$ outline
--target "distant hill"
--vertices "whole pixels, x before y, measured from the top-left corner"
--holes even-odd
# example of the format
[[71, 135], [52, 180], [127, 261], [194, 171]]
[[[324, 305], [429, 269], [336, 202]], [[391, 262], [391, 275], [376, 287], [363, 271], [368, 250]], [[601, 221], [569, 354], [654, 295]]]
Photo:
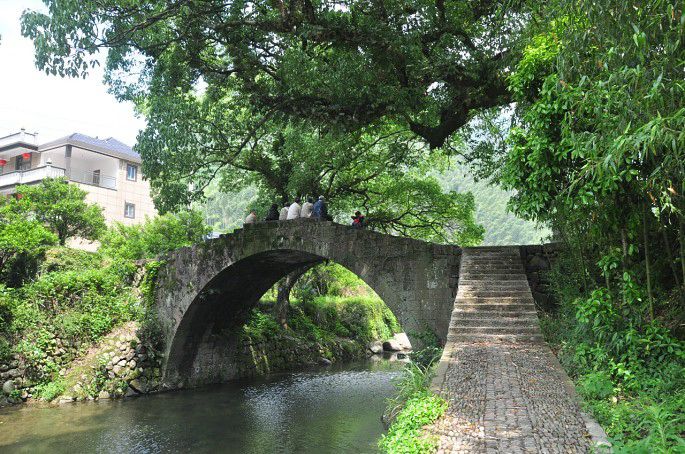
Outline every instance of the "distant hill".
[[[534, 224], [517, 218], [505, 210], [510, 194], [483, 181], [477, 182], [466, 172], [460, 168], [455, 168], [436, 175], [446, 190], [455, 190], [460, 192], [471, 191], [474, 195], [477, 206], [476, 219], [487, 229], [483, 245], [526, 244], [538, 244], [550, 234], [547, 229], [538, 230]], [[207, 201], [198, 207], [203, 211], [207, 224], [216, 232], [227, 232], [241, 226], [248, 213], [248, 209], [257, 202], [258, 194], [256, 188], [250, 187], [235, 193], [224, 193], [219, 191], [214, 187], [210, 187]]]
[[476, 218], [479, 223], [484, 226], [486, 232], [483, 245], [529, 244], [537, 244], [549, 237], [551, 232], [546, 228], [538, 229], [534, 223], [517, 218], [514, 214], [507, 212], [507, 204], [511, 194], [495, 185], [491, 185], [484, 181], [475, 181], [468, 172], [457, 166], [452, 169], [436, 175], [446, 190], [453, 190], [461, 192], [472, 191], [477, 205]]

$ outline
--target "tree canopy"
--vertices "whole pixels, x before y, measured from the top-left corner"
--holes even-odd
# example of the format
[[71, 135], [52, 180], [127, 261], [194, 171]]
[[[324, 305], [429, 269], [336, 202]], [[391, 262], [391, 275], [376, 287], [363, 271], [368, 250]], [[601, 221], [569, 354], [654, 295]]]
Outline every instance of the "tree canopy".
[[209, 95], [229, 89], [237, 91], [264, 116], [307, 120], [354, 129], [386, 119], [405, 126], [432, 147], [439, 147], [477, 111], [509, 102], [505, 76], [518, 52], [519, 37], [526, 17], [525, 2], [482, 0], [458, 1], [449, 0], [385, 2], [298, 0], [261, 1], [187, 0], [84, 0], [45, 0], [49, 12], [25, 11], [22, 20], [22, 33], [35, 41], [37, 66], [52, 74], [83, 76], [97, 62], [97, 50], [107, 49], [106, 75], [119, 97], [141, 101], [150, 96], [162, 96], [174, 91], [189, 92], [201, 80]]
[[74, 237], [90, 240], [97, 240], [106, 228], [104, 216], [99, 205], [86, 203], [86, 191], [73, 184], [69, 184], [64, 178], [46, 178], [36, 185], [19, 185], [16, 189], [17, 193], [21, 195], [27, 214], [33, 217], [55, 233], [58, 237], [60, 245], [65, 245], [67, 239]]

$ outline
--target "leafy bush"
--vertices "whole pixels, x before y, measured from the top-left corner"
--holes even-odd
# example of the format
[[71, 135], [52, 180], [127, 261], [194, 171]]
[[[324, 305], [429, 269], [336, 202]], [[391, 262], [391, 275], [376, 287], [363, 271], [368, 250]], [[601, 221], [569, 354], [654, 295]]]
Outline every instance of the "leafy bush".
[[348, 337], [365, 342], [377, 339], [385, 340], [391, 337], [396, 331], [400, 333], [401, 329], [394, 315], [381, 299], [359, 296], [350, 298], [327, 296], [321, 296], [301, 303], [303, 311], [319, 326], [342, 337]]
[[247, 323], [241, 327], [241, 336], [248, 338], [254, 342], [258, 342], [266, 340], [275, 336], [281, 329], [280, 325], [276, 321], [272, 315], [261, 312], [258, 308], [254, 308], [251, 310]]
[[200, 213], [193, 211], [188, 211], [175, 214], [167, 214], [146, 220], [143, 224], [127, 226], [116, 222], [103, 237], [101, 251], [108, 256], [131, 260], [136, 260], [146, 258], [153, 258], [160, 254], [200, 242], [209, 231]]
[[37, 397], [45, 400], [50, 401], [61, 395], [65, 390], [65, 386], [63, 380], [56, 380], [48, 383], [40, 384], [36, 386], [36, 393]]
[[65, 247], [53, 247], [47, 249], [38, 269], [38, 274], [41, 275], [53, 272], [62, 271], [81, 271], [98, 268], [102, 265], [102, 258], [100, 254], [82, 250]]
[[609, 376], [603, 372], [595, 372], [590, 374], [589, 374], [579, 380], [579, 387], [578, 387], [580, 394], [586, 398], [600, 400], [606, 399], [613, 394], [613, 384]]
[[383, 452], [395, 454], [414, 453], [420, 454], [436, 452], [437, 444], [437, 439], [421, 432], [423, 427], [432, 423], [444, 414], [447, 408], [447, 401], [425, 389], [415, 393], [408, 398], [404, 407], [399, 413], [390, 427], [387, 434], [383, 435], [379, 443], [379, 447]]
[[70, 184], [63, 178], [46, 178], [36, 185], [18, 185], [15, 191], [22, 195], [21, 203], [25, 210], [24, 215], [28, 218], [34, 218], [57, 235], [60, 245], [64, 246], [69, 238], [77, 237], [92, 240], [97, 240], [106, 228], [103, 210], [99, 205], [86, 203], [87, 192], [76, 185]]

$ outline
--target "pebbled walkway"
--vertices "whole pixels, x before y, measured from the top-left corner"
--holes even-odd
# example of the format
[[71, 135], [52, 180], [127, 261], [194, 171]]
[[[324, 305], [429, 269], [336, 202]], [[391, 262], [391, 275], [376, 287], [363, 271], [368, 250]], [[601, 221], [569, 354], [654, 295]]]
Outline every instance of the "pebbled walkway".
[[449, 403], [447, 415], [428, 429], [439, 438], [439, 453], [577, 453], [590, 452], [594, 443], [601, 440], [601, 429], [596, 433], [600, 437], [593, 441], [589, 430], [597, 431], [598, 426], [581, 412], [573, 386], [551, 351], [542, 339], [533, 301], [517, 248], [513, 247], [464, 249], [460, 274], [460, 280], [447, 342], [433, 384], [434, 389], [446, 398]]

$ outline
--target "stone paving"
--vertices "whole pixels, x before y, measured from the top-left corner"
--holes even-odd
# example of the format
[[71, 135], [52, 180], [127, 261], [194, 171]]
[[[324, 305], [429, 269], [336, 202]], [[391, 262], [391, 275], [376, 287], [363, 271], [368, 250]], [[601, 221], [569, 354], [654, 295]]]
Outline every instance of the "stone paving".
[[[531, 315], [521, 303], [527, 296], [519, 297], [512, 303], [516, 309], [490, 308], [494, 304], [490, 298], [475, 299], [491, 290], [501, 279], [502, 273], [497, 277], [482, 276], [478, 292], [460, 290], [457, 295], [448, 339], [433, 387], [450, 402], [446, 416], [429, 428], [429, 432], [439, 437], [439, 453], [567, 453], [591, 452], [593, 443], [587, 425], [588, 419], [581, 411], [570, 381], [547, 345], [537, 336], [516, 336], [516, 327], [529, 326], [532, 321], [538, 325], [537, 317], [530, 321]], [[512, 273], [517, 273], [518, 266], [512, 258], [516, 254], [512, 249], [496, 248], [479, 248], [470, 251], [465, 249], [461, 276], [486, 263], [503, 268], [503, 262], [513, 263]], [[500, 327], [522, 315], [527, 319], [525, 323], [513, 323], [506, 335], [490, 333], [488, 327]], [[480, 329], [470, 332], [471, 340], [465, 340], [464, 327], [464, 320], [476, 321]]]

